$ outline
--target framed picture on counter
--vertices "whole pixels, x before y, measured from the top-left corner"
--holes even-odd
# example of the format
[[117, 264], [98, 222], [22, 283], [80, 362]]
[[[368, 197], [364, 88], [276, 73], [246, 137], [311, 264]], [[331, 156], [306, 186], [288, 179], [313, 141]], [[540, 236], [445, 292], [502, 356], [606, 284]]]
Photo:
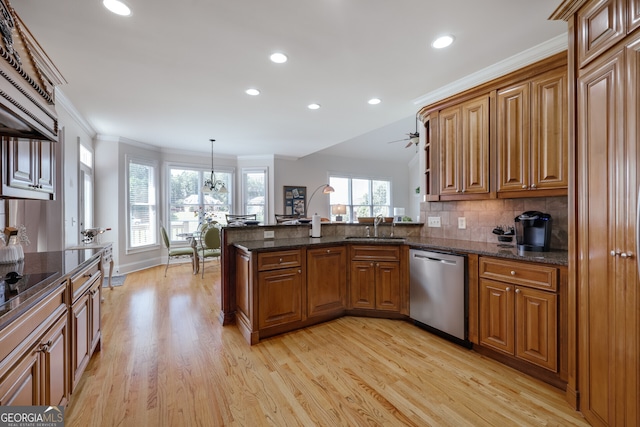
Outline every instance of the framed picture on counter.
[[303, 215], [305, 210], [306, 200], [306, 186], [284, 186], [284, 215]]

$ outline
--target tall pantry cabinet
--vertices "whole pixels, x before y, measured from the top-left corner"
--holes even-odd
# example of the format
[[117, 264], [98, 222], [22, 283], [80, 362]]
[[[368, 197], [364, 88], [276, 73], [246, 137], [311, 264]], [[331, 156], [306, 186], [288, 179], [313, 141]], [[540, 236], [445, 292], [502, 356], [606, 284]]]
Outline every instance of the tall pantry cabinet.
[[575, 285], [575, 349], [577, 369], [575, 398], [586, 419], [594, 426], [640, 426], [640, 313], [640, 282], [638, 278], [638, 191], [640, 183], [639, 150], [640, 136], [640, 0], [566, 0], [551, 18], [568, 20], [570, 46], [569, 75], [573, 77], [572, 94], [575, 98], [574, 115], [574, 183], [570, 187], [570, 232], [574, 236], [570, 244], [571, 275]]

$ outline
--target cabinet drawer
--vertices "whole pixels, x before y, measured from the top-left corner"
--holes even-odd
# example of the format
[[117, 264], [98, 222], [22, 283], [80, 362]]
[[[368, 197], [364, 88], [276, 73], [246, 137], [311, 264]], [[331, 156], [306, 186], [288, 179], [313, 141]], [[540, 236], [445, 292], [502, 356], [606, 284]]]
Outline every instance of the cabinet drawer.
[[102, 255], [104, 263], [109, 263], [112, 259], [113, 254], [113, 250], [111, 245], [110, 245], [106, 247], [105, 247]]
[[89, 285], [92, 280], [101, 274], [99, 266], [99, 259], [90, 265], [73, 276], [72, 276], [70, 280], [71, 296], [72, 296], [71, 300], [74, 301], [84, 292]]
[[481, 257], [479, 265], [479, 276], [483, 278], [516, 284], [552, 291], [557, 291], [557, 282], [558, 272], [557, 268], [539, 264], [532, 264], [496, 259], [487, 258]]
[[261, 253], [258, 256], [258, 270], [261, 271], [301, 266], [301, 250], [292, 250], [290, 251], [284, 251]]
[[400, 257], [400, 246], [381, 246], [373, 245], [369, 246], [355, 245], [351, 249], [351, 260], [367, 260], [390, 261], [399, 261]]

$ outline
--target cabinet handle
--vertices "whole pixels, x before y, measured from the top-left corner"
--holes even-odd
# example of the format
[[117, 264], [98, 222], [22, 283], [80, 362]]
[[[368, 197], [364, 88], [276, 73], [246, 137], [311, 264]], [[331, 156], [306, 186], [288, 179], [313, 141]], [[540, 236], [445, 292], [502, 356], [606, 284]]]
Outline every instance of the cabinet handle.
[[612, 249], [610, 253], [612, 257], [614, 257], [621, 254], [619, 253], [621, 252], [618, 252], [613, 250]]
[[513, 270], [509, 273], [513, 276], [517, 275], [516, 274], [516, 271], [513, 271]]
[[522, 291], [520, 289], [516, 289], [515, 292], [516, 293], [518, 294]]
[[52, 344], [52, 341], [50, 340], [46, 343], [42, 343], [41, 342], [40, 347], [39, 351], [41, 352], [45, 352], [48, 351]]
[[510, 292], [511, 288], [510, 287], [506, 287], [505, 291], [508, 292]]
[[624, 252], [620, 254], [621, 258], [625, 258], [623, 259], [629, 258], [629, 259], [633, 258], [633, 253], [631, 252]]
[[93, 296], [100, 291], [97, 289], [95, 289], [93, 290], [89, 293]]
[[90, 273], [85, 273], [84, 272], [83, 277], [90, 277], [93, 275]]

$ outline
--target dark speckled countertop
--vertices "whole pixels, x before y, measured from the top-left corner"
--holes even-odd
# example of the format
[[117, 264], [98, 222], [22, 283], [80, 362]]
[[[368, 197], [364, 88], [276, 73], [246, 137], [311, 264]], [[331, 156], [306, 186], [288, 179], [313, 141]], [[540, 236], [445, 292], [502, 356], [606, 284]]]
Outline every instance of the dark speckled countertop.
[[[83, 268], [99, 256], [102, 251], [99, 247], [90, 249], [57, 251], [34, 253], [26, 253], [23, 261], [11, 264], [0, 264], [0, 330], [27, 310], [52, 292], [61, 283], [79, 269]], [[16, 271], [26, 279], [31, 277], [31, 283], [23, 289], [19, 289], [18, 293], [10, 292], [9, 285], [4, 279], [9, 271]]]
[[412, 248], [453, 253], [467, 253], [548, 264], [566, 266], [568, 262], [568, 251], [552, 250], [548, 252], [540, 252], [518, 251], [514, 243], [511, 248], [498, 246], [498, 243], [490, 243], [458, 240], [417, 237], [407, 237], [402, 240], [374, 239], [355, 239], [351, 240], [342, 236], [329, 236], [318, 238], [302, 238], [262, 240], [234, 242], [234, 245], [244, 250], [257, 252], [298, 248], [319, 245], [330, 245], [347, 243], [368, 244], [406, 244]]

